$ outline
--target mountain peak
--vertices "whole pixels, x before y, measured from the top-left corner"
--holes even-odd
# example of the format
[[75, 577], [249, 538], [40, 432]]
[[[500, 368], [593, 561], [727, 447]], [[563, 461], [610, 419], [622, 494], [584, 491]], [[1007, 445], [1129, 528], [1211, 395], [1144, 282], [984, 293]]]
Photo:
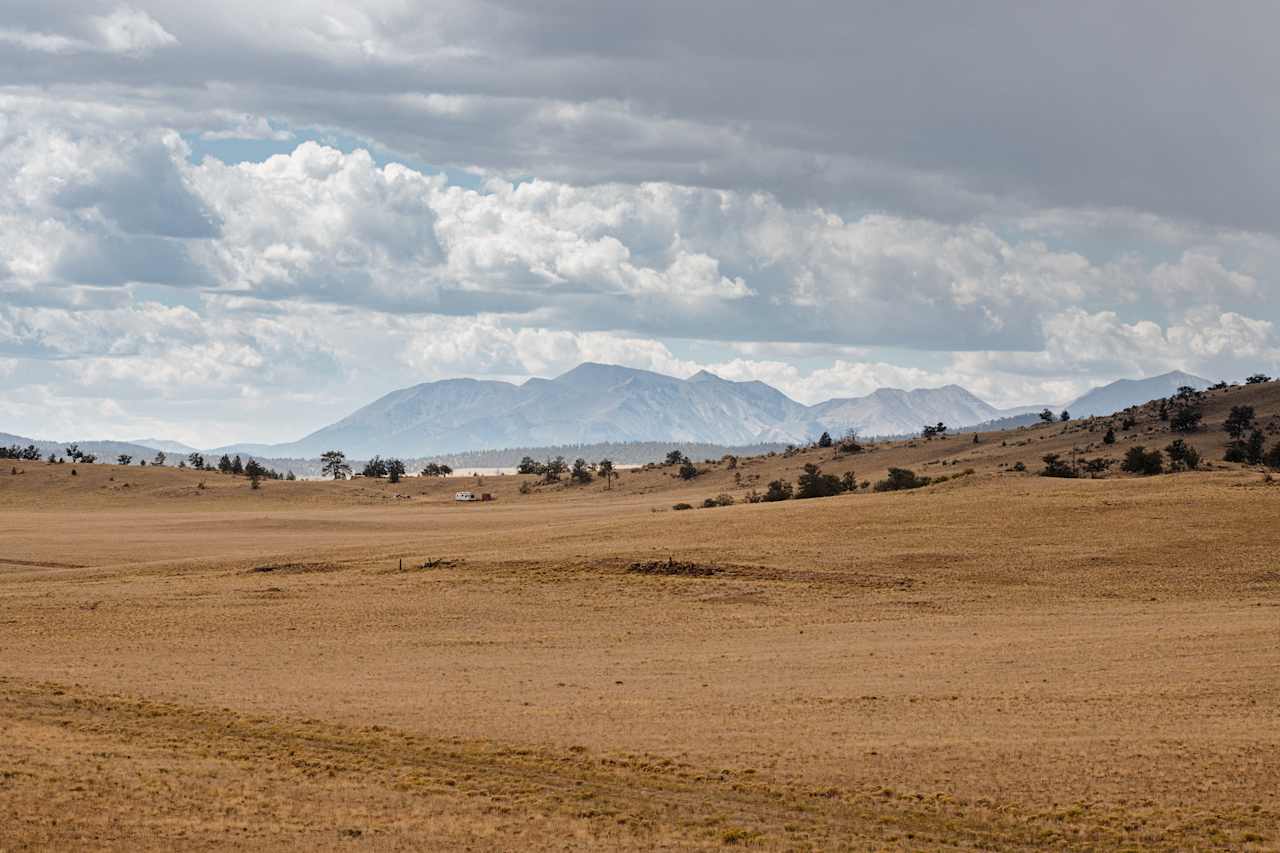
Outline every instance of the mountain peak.
[[691, 382], [724, 381], [721, 377], [705, 369], [701, 369], [696, 373], [689, 377], [686, 381]]

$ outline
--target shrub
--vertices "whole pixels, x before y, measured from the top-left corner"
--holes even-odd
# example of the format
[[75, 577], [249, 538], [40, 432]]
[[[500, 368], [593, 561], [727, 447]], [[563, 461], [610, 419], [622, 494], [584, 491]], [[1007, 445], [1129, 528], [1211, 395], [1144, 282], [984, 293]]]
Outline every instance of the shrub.
[[1224, 381], [1220, 381], [1210, 386], [1208, 390], [1213, 391], [1224, 390], [1228, 387], [1228, 383]]
[[1022, 461], [1018, 461], [1012, 466], [1012, 470], [1019, 472], [1024, 472], [1027, 470], [1025, 465]]
[[891, 467], [888, 471], [888, 476], [875, 484], [874, 490], [879, 492], [914, 489], [926, 486], [930, 483], [929, 477], [919, 477], [909, 469]]
[[680, 502], [682, 503], [677, 503], [672, 506], [672, 509], [677, 511], [688, 510], [693, 509], [692, 505], [686, 503]]
[[1108, 429], [1103, 438], [1104, 444], [1110, 445], [1116, 443], [1116, 435], [1113, 428], [1108, 428]]
[[1121, 464], [1121, 470], [1131, 473], [1147, 476], [1163, 473], [1163, 456], [1159, 450], [1149, 451], [1143, 446], [1135, 446], [1128, 450]]
[[678, 473], [679, 477], [684, 480], [691, 480], [699, 475], [699, 471], [691, 462], [686, 459], [680, 466]]
[[840, 480], [843, 491], [852, 492], [858, 490], [858, 482], [855, 474], [852, 470], [843, 474]]
[[1122, 431], [1129, 431], [1134, 429], [1136, 425], [1136, 419], [1132, 416], [1126, 416], [1122, 422], [1121, 427]]
[[775, 502], [788, 500], [793, 496], [793, 487], [789, 481], [781, 480], [774, 480], [769, 483], [766, 491], [761, 498], [762, 502]]
[[527, 495], [533, 492], [533, 485], [528, 481], [522, 481], [518, 488], [519, 493]]
[[1246, 384], [1251, 384], [1249, 385], [1266, 383], [1272, 381], [1270, 377], [1265, 374], [1259, 373], [1251, 375], [1246, 378]]

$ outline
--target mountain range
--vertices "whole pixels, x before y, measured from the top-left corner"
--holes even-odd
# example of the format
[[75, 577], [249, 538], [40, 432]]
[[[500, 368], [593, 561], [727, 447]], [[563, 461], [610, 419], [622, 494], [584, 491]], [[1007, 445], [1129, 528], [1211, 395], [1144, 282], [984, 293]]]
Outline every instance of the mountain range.
[[[377, 454], [421, 458], [500, 448], [657, 441], [690, 442], [732, 446], [808, 442], [826, 430], [836, 436], [852, 429], [865, 437], [916, 434], [924, 424], [942, 422], [951, 427], [1009, 428], [1032, 420], [1042, 406], [997, 409], [958, 385], [909, 391], [884, 387], [864, 396], [831, 399], [814, 405], [803, 405], [761, 381], [729, 381], [704, 370], [686, 379], [621, 366], [585, 363], [553, 379], [533, 378], [520, 385], [492, 380], [452, 379], [420, 384], [390, 392], [339, 421], [293, 442], [281, 444], [236, 444], [204, 451], [211, 454], [238, 453], [265, 459], [308, 459], [334, 448], [356, 459]], [[1176, 371], [1142, 380], [1123, 379], [1095, 389], [1064, 406], [1076, 417], [1107, 414], [1153, 399], [1170, 396], [1179, 386], [1208, 387], [1208, 380]], [[79, 442], [105, 462], [123, 452], [141, 458], [163, 449], [174, 461], [194, 448], [163, 439], [141, 439], [130, 442]], [[62, 452], [65, 442], [36, 440], [0, 433], [0, 444], [36, 444], [45, 452]]]
[[[216, 450], [305, 459], [335, 448], [359, 458], [375, 454], [420, 457], [486, 448], [664, 440], [735, 445], [810, 441], [825, 430], [837, 435], [851, 429], [867, 437], [913, 434], [925, 424], [943, 422], [955, 428], [995, 422], [1041, 408], [997, 409], [958, 385], [909, 391], [884, 387], [864, 396], [832, 399], [811, 406], [800, 403], [761, 381], [729, 381], [704, 370], [684, 380], [644, 370], [586, 362], [554, 379], [531, 379], [521, 385], [489, 380], [453, 379], [420, 384], [389, 393], [339, 421], [293, 442], [274, 445], [236, 445]], [[1208, 386], [1207, 380], [1176, 372], [1144, 380], [1125, 380], [1095, 390], [1068, 405], [1075, 415], [1102, 414], [1172, 393], [1179, 385]]]

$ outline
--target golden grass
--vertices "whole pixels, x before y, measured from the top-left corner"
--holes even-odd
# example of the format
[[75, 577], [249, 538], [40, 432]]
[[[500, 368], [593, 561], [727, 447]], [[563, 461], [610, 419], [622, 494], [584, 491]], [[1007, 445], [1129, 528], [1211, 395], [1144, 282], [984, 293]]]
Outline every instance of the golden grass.
[[[496, 503], [462, 507], [448, 500], [457, 482], [267, 483], [256, 493], [241, 479], [169, 470], [27, 465], [19, 476], [0, 470], [0, 850], [68, 848], [673, 849], [1277, 849], [1280, 837], [1280, 487], [1238, 467], [1158, 478], [1064, 481], [1003, 473], [1014, 456], [1084, 441], [1086, 425], [1066, 434], [1056, 425], [972, 444], [968, 438], [887, 447], [838, 461], [814, 452], [745, 463], [738, 472], [790, 477], [807, 460], [854, 467], [869, 480], [893, 463], [932, 473], [973, 465], [976, 474], [914, 492], [668, 512], [671, 503], [744, 488], [722, 464], [688, 485], [662, 470], [625, 474], [620, 484], [518, 494], [519, 478], [486, 478]], [[674, 576], [627, 571], [633, 562], [671, 559], [717, 567], [709, 576]]]

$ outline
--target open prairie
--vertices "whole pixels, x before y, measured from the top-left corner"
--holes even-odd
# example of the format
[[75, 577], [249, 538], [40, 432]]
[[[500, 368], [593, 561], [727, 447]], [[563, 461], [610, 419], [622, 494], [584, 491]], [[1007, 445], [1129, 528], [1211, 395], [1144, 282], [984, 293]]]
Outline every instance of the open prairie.
[[[244, 479], [191, 471], [18, 463], [0, 472], [0, 848], [681, 849], [747, 845], [760, 849], [1278, 849], [1280, 839], [1280, 487], [1239, 466], [1148, 478], [1057, 480], [1009, 471], [1010, 464], [1097, 441], [1084, 424], [885, 446], [833, 461], [829, 450], [715, 465], [689, 483], [664, 468], [624, 473], [619, 483], [519, 492], [520, 477], [485, 478], [495, 502], [460, 506], [450, 499], [459, 481], [268, 482], [255, 492]], [[669, 506], [787, 475], [813, 460], [875, 480], [892, 463], [934, 474], [970, 466], [974, 473], [918, 490], [672, 512]], [[1166, 443], [1145, 420], [1118, 443]], [[1210, 401], [1203, 443], [1215, 455], [1217, 409]]]

